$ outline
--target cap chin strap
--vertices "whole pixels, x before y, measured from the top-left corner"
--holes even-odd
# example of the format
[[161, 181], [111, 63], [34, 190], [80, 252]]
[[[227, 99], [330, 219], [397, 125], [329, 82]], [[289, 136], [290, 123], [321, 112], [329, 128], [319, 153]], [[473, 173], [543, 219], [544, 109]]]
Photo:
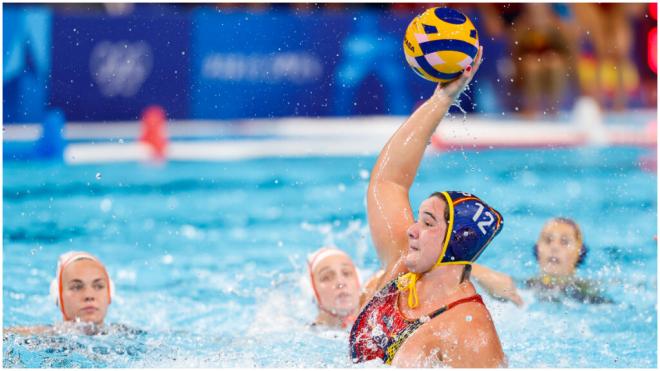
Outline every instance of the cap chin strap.
[[[397, 281], [398, 290], [409, 291], [408, 300], [408, 306], [412, 309], [416, 308], [419, 304], [418, 294], [416, 288], [416, 283], [424, 273], [419, 273], [409, 272], [399, 277]], [[454, 206], [451, 198], [447, 192], [440, 192], [445, 198], [449, 211], [449, 219], [447, 223], [447, 228], [441, 252], [433, 268], [447, 264], [469, 264], [469, 262], [442, 262], [443, 259], [447, 250], [454, 224]]]

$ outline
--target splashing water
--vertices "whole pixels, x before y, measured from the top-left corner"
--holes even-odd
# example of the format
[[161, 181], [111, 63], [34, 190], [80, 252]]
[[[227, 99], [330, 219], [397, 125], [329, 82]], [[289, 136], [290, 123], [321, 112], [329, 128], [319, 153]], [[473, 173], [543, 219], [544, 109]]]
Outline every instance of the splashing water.
[[[308, 253], [329, 241], [346, 250], [356, 261], [364, 279], [380, 267], [369, 237], [365, 211], [365, 193], [369, 179], [363, 171], [372, 167], [376, 157], [284, 158], [216, 163], [169, 163], [157, 169], [129, 163], [70, 167], [48, 163], [4, 164], [4, 266], [3, 309], [4, 327], [54, 323], [61, 316], [47, 295], [58, 254], [70, 249], [91, 251], [105, 262], [117, 288], [106, 322], [125, 324], [145, 332], [131, 337], [123, 333], [89, 336], [50, 335], [36, 338], [8, 334], [3, 345], [4, 367], [338, 367], [350, 367], [345, 332], [312, 330], [307, 326], [317, 314], [311, 295], [300, 287], [307, 277], [305, 260]], [[475, 192], [504, 215], [505, 228], [480, 257], [480, 262], [509, 274], [519, 282], [538, 274], [532, 248], [542, 225], [548, 217], [567, 214], [579, 222], [591, 251], [578, 275], [600, 281], [615, 304], [590, 305], [573, 302], [540, 302], [532, 291], [524, 289], [519, 292], [526, 304], [522, 309], [484, 296], [511, 367], [656, 367], [657, 332], [656, 201], [656, 175], [642, 171], [636, 163], [644, 150], [632, 148], [464, 151], [479, 172], [472, 171], [461, 154], [450, 152], [424, 159], [409, 198], [414, 209], [432, 192], [444, 188]], [[87, 183], [97, 172], [103, 174], [103, 181]], [[338, 193], [336, 184], [343, 183], [346, 190]]]

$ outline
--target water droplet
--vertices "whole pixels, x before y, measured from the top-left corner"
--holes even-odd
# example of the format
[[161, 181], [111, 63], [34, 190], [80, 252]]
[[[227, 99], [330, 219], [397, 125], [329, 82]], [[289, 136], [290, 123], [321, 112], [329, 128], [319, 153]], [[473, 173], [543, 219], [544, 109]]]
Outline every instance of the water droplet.
[[466, 322], [470, 322], [472, 321], [472, 317], [471, 315], [467, 315], [465, 318]]
[[108, 198], [106, 198], [101, 201], [100, 206], [101, 211], [105, 213], [109, 212], [112, 208], [112, 201]]
[[102, 178], [102, 174], [99, 172], [100, 173], [96, 173], [96, 179], [99, 180]]
[[118, 141], [119, 144], [124, 144], [124, 140], [120, 138]]

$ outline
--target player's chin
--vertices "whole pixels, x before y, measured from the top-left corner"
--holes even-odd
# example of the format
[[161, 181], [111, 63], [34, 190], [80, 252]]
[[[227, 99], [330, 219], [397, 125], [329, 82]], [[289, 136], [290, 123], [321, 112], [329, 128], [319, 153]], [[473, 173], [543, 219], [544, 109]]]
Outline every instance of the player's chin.
[[409, 249], [404, 260], [404, 263], [409, 272], [418, 273], [419, 262], [421, 257], [420, 252], [412, 249]]

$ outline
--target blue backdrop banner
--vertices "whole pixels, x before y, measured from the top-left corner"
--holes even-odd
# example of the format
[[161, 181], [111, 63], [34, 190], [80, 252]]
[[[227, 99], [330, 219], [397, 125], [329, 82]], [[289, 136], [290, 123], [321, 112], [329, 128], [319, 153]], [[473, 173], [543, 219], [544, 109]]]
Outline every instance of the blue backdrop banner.
[[130, 120], [138, 119], [146, 106], [156, 104], [163, 106], [170, 118], [186, 118], [188, 114], [189, 80], [189, 42], [190, 38], [189, 17], [181, 15], [139, 14], [129, 16], [113, 17], [101, 15], [55, 15], [53, 23], [53, 64], [50, 90], [51, 104], [62, 109], [69, 121]]
[[[366, 9], [350, 9], [340, 12], [317, 10], [301, 12], [279, 9], [255, 13], [242, 10], [220, 10], [206, 6], [183, 12], [152, 11], [159, 8], [145, 6], [127, 16], [113, 16], [97, 13], [55, 13], [28, 7], [5, 13], [3, 84], [5, 91], [5, 122], [40, 121], [47, 107], [61, 109], [68, 121], [137, 120], [148, 105], [162, 105], [171, 119], [241, 119], [298, 116], [407, 115], [420, 102], [433, 92], [436, 85], [417, 76], [407, 65], [402, 49], [403, 33], [414, 14], [410, 12], [382, 12]], [[494, 88], [484, 82], [466, 94], [477, 96], [471, 101], [483, 108], [498, 105], [480, 98], [481, 86], [492, 98]], [[494, 71], [484, 71], [478, 79], [485, 80]], [[474, 107], [469, 102], [462, 107], [469, 111]]]
[[252, 118], [257, 117], [351, 115], [360, 114], [408, 114], [420, 92], [411, 94], [417, 87], [429, 93], [433, 90], [433, 84], [421, 80], [407, 67], [401, 49], [402, 35], [408, 21], [407, 17], [386, 17], [370, 11], [357, 11], [344, 13], [312, 12], [298, 14], [279, 11], [257, 14], [232, 11], [228, 12], [200, 9], [195, 12], [193, 22], [191, 110], [194, 118]]

